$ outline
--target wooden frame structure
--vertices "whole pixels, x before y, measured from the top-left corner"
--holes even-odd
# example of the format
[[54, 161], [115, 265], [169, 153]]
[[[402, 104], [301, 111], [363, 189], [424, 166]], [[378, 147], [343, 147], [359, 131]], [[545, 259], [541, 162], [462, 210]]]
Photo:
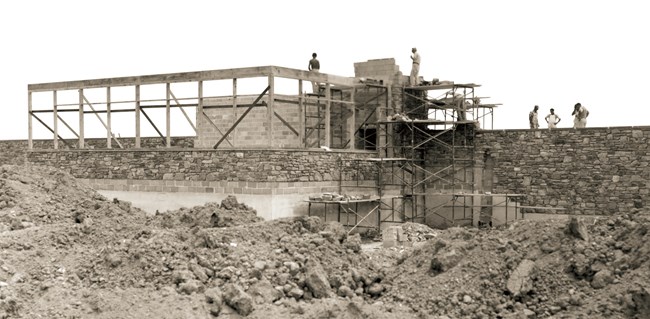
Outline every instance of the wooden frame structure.
[[[197, 128], [183, 108], [195, 106], [197, 116], [207, 116], [204, 112], [204, 100], [211, 97], [203, 95], [204, 83], [208, 81], [221, 80], [232, 80], [232, 92], [233, 108], [236, 115], [236, 107], [243, 107], [237, 103], [238, 78], [266, 78], [268, 84], [258, 97], [238, 118], [230, 128], [223, 130], [216, 128], [223, 136], [214, 146], [215, 150], [222, 144], [253, 107], [264, 106], [267, 110], [266, 115], [268, 135], [268, 144], [272, 146], [273, 136], [273, 118], [276, 117], [293, 132], [299, 136], [303, 146], [307, 147], [305, 140], [306, 133], [304, 108], [312, 98], [303, 93], [303, 81], [318, 82], [323, 89], [323, 94], [316, 94], [319, 101], [324, 103], [323, 121], [325, 146], [329, 147], [332, 139], [330, 114], [332, 103], [348, 106], [353, 114], [352, 119], [343, 125], [348, 131], [351, 139], [343, 146], [349, 148], [354, 148], [355, 125], [354, 120], [355, 109], [354, 92], [356, 88], [366, 86], [353, 77], [346, 77], [275, 66], [256, 67], [138, 76], [33, 84], [28, 84], [28, 148], [33, 149], [33, 119], [35, 119], [53, 134], [53, 145], [56, 150], [60, 140], [68, 147], [73, 147], [59, 135], [59, 122], [74, 134], [78, 141], [78, 148], [85, 148], [85, 116], [94, 113], [106, 130], [106, 146], [111, 149], [114, 141], [120, 148], [124, 147], [112, 132], [112, 124], [111, 114], [118, 112], [133, 113], [135, 118], [135, 148], [141, 148], [141, 114], [160, 136], [165, 147], [171, 147], [171, 108], [179, 108], [196, 133]], [[276, 78], [297, 80], [297, 100], [300, 116], [300, 128], [294, 128], [277, 113], [274, 106], [276, 100], [275, 83]], [[165, 98], [146, 100], [141, 99], [141, 87], [149, 84], [164, 84], [166, 88]], [[196, 97], [177, 98], [172, 91], [172, 83], [196, 83]], [[53, 99], [52, 108], [33, 109], [33, 94], [40, 92], [52, 92]], [[116, 87], [134, 87], [134, 99], [125, 101], [111, 101], [111, 89]], [[159, 129], [145, 110], [164, 107], [166, 120], [164, 132]], [[57, 92], [77, 89], [79, 98], [76, 104], [59, 104], [57, 100]], [[84, 95], [84, 90], [102, 88], [106, 90], [106, 97], [104, 101], [92, 102]], [[78, 132], [60, 117], [60, 112], [74, 112], [78, 114]], [[332, 88], [351, 90], [351, 101], [338, 100], [331, 95]], [[48, 126], [38, 115], [42, 113], [52, 113], [53, 127]], [[111, 109], [116, 103], [133, 103], [134, 109]], [[100, 114], [106, 114], [106, 122], [101, 118]], [[265, 95], [266, 101], [259, 103]], [[208, 119], [212, 127], [216, 125]]]

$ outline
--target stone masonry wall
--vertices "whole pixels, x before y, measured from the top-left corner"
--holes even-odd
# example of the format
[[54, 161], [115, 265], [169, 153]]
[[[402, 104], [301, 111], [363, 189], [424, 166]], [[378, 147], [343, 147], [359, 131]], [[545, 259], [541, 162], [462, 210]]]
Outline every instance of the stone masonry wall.
[[650, 127], [617, 127], [613, 128], [603, 128], [536, 130], [483, 131], [476, 137], [477, 157], [494, 159], [493, 193], [519, 193], [528, 194], [525, 205], [566, 208], [566, 213], [585, 214], [612, 214], [618, 212], [628, 212], [633, 209], [643, 207], [650, 199], [650, 155], [648, 146], [650, 139]]
[[38, 165], [47, 165], [59, 168], [69, 172], [77, 178], [88, 179], [168, 180], [184, 181], [225, 181], [248, 182], [309, 182], [336, 181], [342, 176], [348, 179], [375, 180], [372, 164], [364, 165], [354, 173], [342, 172], [341, 158], [352, 159], [371, 157], [375, 153], [367, 152], [342, 152], [270, 150], [176, 150], [152, 149], [130, 150], [37, 150], [26, 153], [29, 162]]

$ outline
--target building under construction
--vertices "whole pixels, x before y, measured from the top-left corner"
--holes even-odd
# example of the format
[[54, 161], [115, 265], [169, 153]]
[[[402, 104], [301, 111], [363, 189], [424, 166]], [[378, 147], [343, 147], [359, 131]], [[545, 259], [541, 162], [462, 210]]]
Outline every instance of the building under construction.
[[[176, 193], [198, 192], [249, 197], [246, 202], [262, 207], [272, 207], [265, 219], [304, 214], [317, 215], [329, 220], [336, 220], [352, 228], [379, 227], [383, 224], [413, 221], [438, 226], [495, 222], [496, 211], [502, 211], [499, 223], [517, 217], [516, 208], [520, 194], [493, 194], [483, 190], [491, 189], [482, 175], [489, 165], [486, 155], [476, 149], [473, 138], [482, 129], [492, 129], [495, 104], [486, 103], [477, 92], [479, 84], [421, 79], [419, 86], [411, 86], [392, 58], [354, 63], [355, 77], [345, 77], [273, 66], [35, 84], [29, 84], [29, 145], [34, 157], [42, 156], [65, 167], [71, 158], [79, 161], [99, 155], [103, 160], [92, 161], [87, 172], [75, 174], [99, 189]], [[51, 143], [32, 140], [36, 124], [52, 133]], [[134, 122], [128, 137], [115, 134], [115, 127]], [[190, 126], [194, 136], [173, 134], [173, 126]], [[105, 132], [100, 139], [85, 137], [90, 129]], [[133, 158], [135, 164], [115, 164]], [[48, 102], [34, 103], [37, 95]], [[46, 153], [34, 152], [43, 148], [52, 148]]]

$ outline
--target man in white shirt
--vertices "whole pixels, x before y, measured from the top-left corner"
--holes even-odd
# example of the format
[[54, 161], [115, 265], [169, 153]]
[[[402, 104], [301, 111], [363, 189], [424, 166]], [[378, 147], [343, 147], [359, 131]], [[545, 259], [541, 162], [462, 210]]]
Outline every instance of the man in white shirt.
[[575, 116], [574, 121], [574, 128], [585, 128], [586, 126], [586, 119], [589, 115], [589, 111], [579, 103], [575, 103], [574, 110], [572, 114], [573, 115]]
[[413, 62], [410, 76], [409, 81], [410, 79], [410, 84], [411, 86], [415, 86], [419, 84], [418, 81], [418, 77], [421, 58], [415, 47], [413, 48], [412, 49], [412, 53], [411, 58]]
[[535, 105], [533, 111], [532, 110], [529, 114], [529, 120], [530, 128], [533, 129], [537, 129], [539, 128], [538, 117], [538, 112], [539, 106], [537, 105]]
[[548, 114], [545, 118], [546, 121], [549, 129], [555, 128], [558, 126], [556, 126], [561, 120], [561, 118], [559, 116], [554, 113], [554, 109], [552, 107], [550, 110], [550, 114]]

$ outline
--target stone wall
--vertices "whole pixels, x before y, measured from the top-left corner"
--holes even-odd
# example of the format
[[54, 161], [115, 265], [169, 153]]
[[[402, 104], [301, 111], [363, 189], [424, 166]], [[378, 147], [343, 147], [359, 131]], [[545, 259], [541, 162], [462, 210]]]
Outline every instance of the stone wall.
[[483, 131], [476, 137], [477, 156], [494, 162], [492, 193], [520, 193], [528, 195], [524, 204], [530, 206], [553, 207], [565, 208], [567, 213], [584, 214], [610, 214], [618, 212], [628, 212], [632, 209], [642, 207], [650, 198], [650, 156], [648, 145], [650, 138], [650, 127], [617, 127], [613, 128], [603, 128], [536, 130]]

